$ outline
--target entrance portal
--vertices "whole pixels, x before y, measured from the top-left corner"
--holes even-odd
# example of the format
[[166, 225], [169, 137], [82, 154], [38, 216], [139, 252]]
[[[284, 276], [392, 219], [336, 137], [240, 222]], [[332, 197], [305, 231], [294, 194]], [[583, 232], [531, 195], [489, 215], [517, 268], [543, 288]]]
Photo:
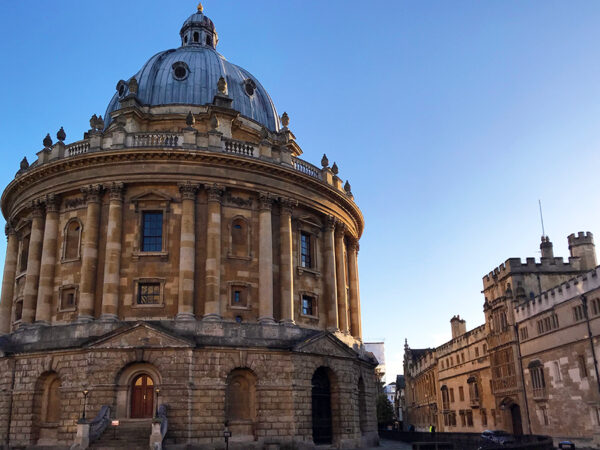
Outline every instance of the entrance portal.
[[131, 418], [152, 418], [154, 411], [153, 407], [154, 387], [153, 380], [147, 375], [140, 375], [134, 379], [131, 394]]
[[316, 370], [312, 378], [312, 411], [313, 439], [315, 444], [332, 444], [332, 424], [331, 401], [331, 390], [329, 378], [325, 368], [322, 367]]
[[521, 435], [523, 434], [521, 414], [519, 405], [515, 403], [510, 408], [512, 423], [512, 429], [514, 435]]

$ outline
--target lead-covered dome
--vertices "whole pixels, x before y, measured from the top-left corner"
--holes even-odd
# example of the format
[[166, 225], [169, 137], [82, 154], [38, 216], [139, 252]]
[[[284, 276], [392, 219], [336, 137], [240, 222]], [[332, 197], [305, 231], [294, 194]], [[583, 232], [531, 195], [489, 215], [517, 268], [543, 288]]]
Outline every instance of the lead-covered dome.
[[[142, 105], [151, 106], [179, 104], [190, 105], [200, 105], [211, 104], [218, 91], [217, 84], [221, 76], [227, 81], [228, 96], [232, 99], [231, 108], [264, 126], [271, 131], [279, 131], [280, 127], [277, 112], [269, 95], [257, 79], [244, 69], [229, 62], [215, 50], [218, 38], [213, 22], [203, 14], [200, 6], [198, 12], [190, 16], [184, 23], [180, 32], [182, 47], [161, 52], [152, 57], [133, 77], [137, 83], [137, 99]], [[105, 116], [107, 128], [111, 121], [110, 114], [121, 107], [120, 101], [136, 91], [135, 87], [130, 90], [131, 79], [127, 81], [120, 81], [117, 85], [117, 91], [109, 103]]]

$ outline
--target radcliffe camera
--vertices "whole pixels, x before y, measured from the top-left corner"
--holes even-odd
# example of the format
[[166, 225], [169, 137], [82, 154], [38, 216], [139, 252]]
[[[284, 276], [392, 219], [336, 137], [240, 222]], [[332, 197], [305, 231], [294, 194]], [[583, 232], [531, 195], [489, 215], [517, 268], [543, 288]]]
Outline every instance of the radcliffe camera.
[[1, 208], [7, 238], [0, 245], [0, 449], [298, 450], [321, 449], [376, 450], [600, 449], [600, 272], [595, 245], [600, 227], [598, 208], [600, 154], [598, 60], [600, 3], [492, 2], [329, 1], [325, 2], [153, 2], [108, 0], [100, 4], [67, 0], [44, 5], [25, 0], [2, 5], [0, 35], [3, 45]]

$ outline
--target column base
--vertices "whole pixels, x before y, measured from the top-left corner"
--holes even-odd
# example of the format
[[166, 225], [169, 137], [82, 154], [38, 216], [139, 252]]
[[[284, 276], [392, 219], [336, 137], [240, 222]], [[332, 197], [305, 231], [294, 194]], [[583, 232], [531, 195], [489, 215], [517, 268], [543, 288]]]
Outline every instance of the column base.
[[296, 324], [294, 320], [290, 319], [281, 319], [279, 323], [285, 326], [296, 326]]
[[193, 313], [187, 312], [185, 313], [179, 313], [175, 316], [175, 320], [178, 321], [195, 321], [196, 319]]
[[44, 320], [39, 320], [41, 321], [35, 321], [33, 325], [32, 323], [32, 327], [45, 327], [50, 326], [50, 324], [49, 322]]
[[341, 331], [340, 330], [340, 329], [336, 327], [327, 327], [327, 331], [334, 334]]
[[257, 321], [261, 324], [276, 324], [276, 323], [273, 317], [268, 316], [266, 317], [260, 317]]
[[115, 314], [103, 313], [98, 320], [101, 322], [119, 322], [119, 317]]
[[213, 314], [207, 314], [203, 316], [202, 320], [204, 321], [211, 322], [222, 321], [222, 317], [218, 314], [217, 314], [211, 313]]
[[75, 323], [89, 323], [94, 321], [95, 320], [93, 316], [89, 315], [81, 315], [76, 318]]

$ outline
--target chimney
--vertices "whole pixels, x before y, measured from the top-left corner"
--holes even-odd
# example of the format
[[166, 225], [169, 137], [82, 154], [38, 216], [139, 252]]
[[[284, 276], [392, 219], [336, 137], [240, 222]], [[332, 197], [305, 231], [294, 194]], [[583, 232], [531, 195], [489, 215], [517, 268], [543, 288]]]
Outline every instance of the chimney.
[[568, 236], [568, 243], [571, 257], [581, 258], [581, 270], [591, 270], [595, 268], [597, 264], [593, 234], [590, 232], [585, 233], [580, 231], [577, 235], [573, 234]]
[[462, 335], [466, 333], [466, 321], [461, 319], [459, 315], [453, 317], [450, 321], [451, 324], [452, 338], [453, 339]]
[[541, 248], [541, 258], [550, 258], [550, 259], [554, 258], [553, 249], [553, 245], [548, 236], [542, 236], [541, 239], [540, 250]]

